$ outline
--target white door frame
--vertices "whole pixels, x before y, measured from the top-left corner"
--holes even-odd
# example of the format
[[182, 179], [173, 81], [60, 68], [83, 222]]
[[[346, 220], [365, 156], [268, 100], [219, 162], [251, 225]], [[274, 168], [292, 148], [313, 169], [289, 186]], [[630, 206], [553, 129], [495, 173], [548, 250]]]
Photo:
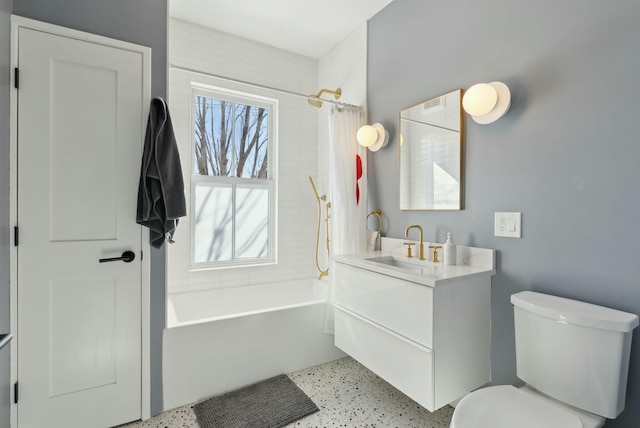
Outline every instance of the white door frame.
[[[145, 105], [142, 117], [147, 118], [151, 94], [151, 48], [42, 22], [18, 16], [12, 14], [11, 69], [17, 67], [18, 59], [18, 28], [26, 28], [38, 31], [140, 53], [143, 61], [143, 98]], [[14, 82], [15, 76], [12, 72], [11, 83], [12, 87], [10, 99], [10, 234], [10, 290], [11, 332], [14, 336], [14, 343], [11, 349], [11, 385], [17, 381], [17, 351], [20, 338], [17, 332], [18, 310], [17, 297], [17, 248], [14, 241], [13, 228], [17, 223], [17, 142], [17, 92]], [[150, 369], [150, 257], [149, 230], [143, 226], [141, 236], [141, 247], [144, 255], [142, 259], [141, 298], [141, 395], [141, 416], [143, 420], [151, 417], [150, 386], [151, 382]], [[17, 406], [14, 402], [14, 391], [11, 387], [11, 427], [17, 427]], [[141, 123], [141, 135], [145, 135], [146, 123]], [[140, 154], [142, 159], [142, 140]], [[131, 212], [133, 218], [136, 212]], [[137, 186], [136, 182], [131, 186]]]

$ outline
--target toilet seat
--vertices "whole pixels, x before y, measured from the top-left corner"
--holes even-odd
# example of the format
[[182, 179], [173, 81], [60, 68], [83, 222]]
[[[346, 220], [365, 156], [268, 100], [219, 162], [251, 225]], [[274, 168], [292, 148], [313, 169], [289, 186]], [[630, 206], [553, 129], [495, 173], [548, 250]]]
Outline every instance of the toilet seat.
[[499, 385], [474, 391], [463, 398], [455, 408], [450, 428], [538, 428], [542, 427], [549, 428], [584, 428], [579, 418], [571, 412], [552, 404], [546, 400], [533, 394], [525, 392], [511, 385]]

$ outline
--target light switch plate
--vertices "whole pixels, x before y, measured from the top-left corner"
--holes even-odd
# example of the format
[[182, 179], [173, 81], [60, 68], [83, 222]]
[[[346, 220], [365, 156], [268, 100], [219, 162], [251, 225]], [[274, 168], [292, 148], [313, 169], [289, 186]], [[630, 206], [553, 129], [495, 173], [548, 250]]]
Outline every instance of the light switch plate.
[[494, 229], [494, 236], [501, 237], [506, 237], [521, 238], [521, 212], [495, 212]]

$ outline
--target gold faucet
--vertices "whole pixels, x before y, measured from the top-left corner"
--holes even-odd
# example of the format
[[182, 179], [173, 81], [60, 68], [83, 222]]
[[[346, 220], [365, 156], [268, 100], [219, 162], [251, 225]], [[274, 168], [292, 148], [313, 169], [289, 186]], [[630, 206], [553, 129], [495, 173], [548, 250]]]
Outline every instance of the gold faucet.
[[419, 260], [425, 260], [424, 253], [423, 234], [423, 230], [421, 226], [417, 225], [409, 225], [405, 230], [405, 237], [408, 237], [409, 230], [413, 228], [417, 228], [419, 231]]

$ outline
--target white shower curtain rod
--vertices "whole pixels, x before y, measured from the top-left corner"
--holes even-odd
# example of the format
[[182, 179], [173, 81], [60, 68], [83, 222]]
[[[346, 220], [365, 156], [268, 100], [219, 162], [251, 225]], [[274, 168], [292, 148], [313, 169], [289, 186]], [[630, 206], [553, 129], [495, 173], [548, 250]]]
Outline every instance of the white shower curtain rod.
[[360, 106], [332, 100], [316, 98], [315, 99], [313, 94], [306, 95], [286, 90], [253, 83], [249, 82], [204, 72], [176, 65], [170, 64], [169, 71], [175, 70], [182, 71], [204, 76], [241, 84], [263, 89], [274, 91], [297, 97], [308, 99], [314, 99], [340, 106], [361, 108]]

